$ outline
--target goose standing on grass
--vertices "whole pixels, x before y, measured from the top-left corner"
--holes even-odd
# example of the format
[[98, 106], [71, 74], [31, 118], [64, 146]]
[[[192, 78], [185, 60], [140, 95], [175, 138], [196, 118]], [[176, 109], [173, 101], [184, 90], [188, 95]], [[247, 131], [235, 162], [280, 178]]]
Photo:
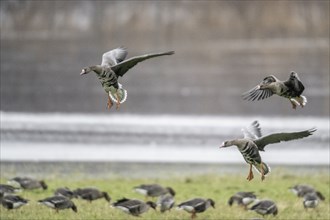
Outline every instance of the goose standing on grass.
[[174, 197], [173, 196], [169, 194], [164, 194], [166, 195], [161, 195], [158, 199], [157, 204], [160, 206], [160, 210], [162, 213], [168, 210], [172, 209], [175, 203]]
[[249, 173], [247, 177], [248, 182], [254, 178], [252, 170], [252, 165], [261, 175], [261, 180], [264, 180], [265, 176], [270, 172], [270, 168], [267, 164], [262, 161], [259, 151], [264, 151], [264, 147], [269, 144], [271, 144], [303, 138], [312, 135], [316, 130], [315, 128], [298, 132], [282, 133], [276, 133], [264, 136], [261, 135], [261, 130], [258, 121], [254, 121], [249, 127], [242, 129], [245, 138], [239, 139], [235, 139], [223, 142], [220, 148], [230, 147], [231, 146], [236, 145], [241, 153], [246, 162], [250, 165]]
[[256, 194], [255, 196], [254, 192], [237, 192], [237, 193], [230, 197], [230, 199], [228, 201], [228, 205], [231, 206], [235, 203], [236, 203], [240, 206], [243, 206], [246, 211], [248, 205], [254, 202], [256, 198]]
[[178, 209], [182, 209], [192, 214], [190, 219], [194, 219], [196, 217], [196, 213], [201, 213], [205, 211], [210, 207], [216, 208], [215, 207], [215, 202], [211, 199], [194, 198], [194, 199], [189, 200], [182, 203], [178, 205]]
[[147, 197], [158, 197], [162, 195], [168, 194], [168, 193], [173, 196], [175, 196], [175, 191], [170, 187], [164, 187], [158, 184], [142, 184], [142, 185], [134, 187], [134, 190], [139, 193]]
[[16, 184], [20, 185], [21, 188], [26, 189], [36, 189], [41, 188], [45, 190], [48, 188], [48, 187], [44, 180], [38, 180], [27, 177], [16, 177], [8, 181], [11, 184]]
[[301, 95], [304, 90], [304, 86], [300, 80], [296, 72], [292, 71], [288, 80], [282, 82], [273, 75], [265, 77], [263, 81], [258, 85], [252, 89], [246, 92], [242, 95], [244, 100], [254, 101], [257, 100], [261, 100], [269, 97], [275, 94], [289, 99], [292, 105], [292, 108], [295, 109], [297, 105], [304, 107], [307, 102], [307, 98]]
[[278, 209], [276, 205], [273, 201], [269, 200], [260, 200], [249, 209], [252, 210], [263, 216], [273, 214], [271, 215], [276, 216], [278, 213]]
[[303, 198], [303, 205], [306, 210], [308, 210], [308, 208], [316, 208], [319, 203], [320, 200], [324, 200], [325, 199], [324, 197], [320, 197], [320, 195], [315, 192], [308, 192], [310, 193], [306, 193]]
[[81, 199], [86, 200], [90, 202], [91, 202], [94, 200], [100, 199], [103, 198], [110, 203], [111, 199], [107, 192], [102, 192], [99, 190], [95, 188], [83, 188], [81, 189], [79, 188], [73, 191], [76, 197], [81, 198]]
[[154, 209], [155, 210], [157, 206], [154, 202], [150, 201], [146, 202], [146, 203], [142, 201], [135, 199], [130, 199], [124, 198], [122, 199], [121, 199], [112, 204], [113, 207], [120, 209], [126, 213], [135, 216], [139, 216], [144, 213], [148, 211], [150, 207]]
[[4, 196], [6, 195], [13, 194], [21, 191], [21, 189], [19, 188], [14, 187], [10, 185], [4, 184], [0, 184], [0, 194], [1, 192]]
[[5, 197], [3, 193], [0, 193], [0, 200], [3, 207], [9, 210], [12, 209], [16, 209], [22, 206], [27, 204], [29, 200], [27, 200], [19, 196], [15, 195], [6, 195]]
[[75, 196], [74, 192], [72, 191], [67, 187], [60, 187], [62, 188], [57, 188], [54, 193], [55, 196], [63, 196], [68, 198], [71, 199]]
[[83, 68], [81, 74], [79, 75], [83, 75], [93, 71], [96, 73], [104, 89], [107, 94], [108, 98], [107, 108], [110, 109], [113, 104], [112, 100], [116, 102], [116, 108], [118, 109], [121, 103], [125, 102], [127, 97], [127, 92], [118, 81], [119, 77], [122, 77], [127, 71], [133, 67], [138, 63], [148, 59], [160, 56], [169, 55], [174, 54], [174, 51], [168, 51], [170, 52], [147, 54], [133, 57], [129, 59], [125, 60], [127, 53], [126, 48], [120, 47], [113, 50], [111, 50], [103, 54], [102, 61], [101, 65], [96, 65]]
[[52, 196], [38, 201], [39, 203], [44, 205], [48, 207], [56, 210], [57, 213], [60, 210], [66, 209], [70, 209], [70, 208], [75, 212], [77, 212], [77, 208], [75, 204], [69, 199], [67, 197], [61, 196]]
[[309, 185], [303, 184], [298, 184], [294, 186], [289, 188], [291, 191], [299, 197], [303, 197], [308, 193], [314, 193], [322, 200], [326, 199], [325, 198], [322, 194], [313, 187]]

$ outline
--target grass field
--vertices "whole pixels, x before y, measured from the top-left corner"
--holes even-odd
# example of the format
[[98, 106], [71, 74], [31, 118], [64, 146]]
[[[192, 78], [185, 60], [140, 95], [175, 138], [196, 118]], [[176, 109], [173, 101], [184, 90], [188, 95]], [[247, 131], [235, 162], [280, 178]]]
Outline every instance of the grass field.
[[[29, 205], [24, 206], [16, 210], [6, 210], [1, 205], [1, 219], [29, 219], [33, 220], [42, 219], [137, 219], [136, 217], [130, 216], [117, 209], [112, 208], [104, 199], [98, 200], [91, 203], [82, 200], [72, 199], [78, 208], [77, 214], [70, 210], [64, 210], [57, 213], [53, 210], [37, 203], [37, 200], [42, 199], [51, 195], [57, 187], [67, 186], [71, 189], [88, 186], [93, 186], [108, 192], [114, 201], [123, 197], [132, 198], [136, 198], [144, 200], [143, 196], [133, 191], [132, 188], [143, 183], [158, 183], [164, 186], [171, 186], [177, 193], [176, 198], [176, 204], [191, 198], [196, 197], [212, 198], [216, 203], [216, 209], [210, 208], [205, 212], [198, 214], [196, 219], [248, 219], [261, 218], [263, 217], [252, 211], [246, 211], [237, 206], [229, 207], [227, 204], [229, 197], [238, 191], [254, 191], [257, 195], [259, 199], [270, 199], [276, 202], [279, 212], [277, 216], [265, 216], [265, 219], [330, 219], [329, 188], [329, 173], [326, 172], [297, 175], [280, 170], [274, 170], [271, 175], [267, 177], [265, 181], [261, 182], [259, 174], [255, 173], [255, 178], [250, 182], [246, 181], [245, 176], [238, 174], [210, 175], [177, 176], [162, 178], [126, 178], [120, 177], [100, 179], [81, 178], [70, 177], [66, 178], [51, 176], [45, 179], [49, 187], [47, 190], [22, 191], [20, 195], [30, 200]], [[296, 197], [293, 193], [288, 190], [289, 187], [301, 183], [306, 183], [312, 185], [322, 193], [327, 199], [321, 202], [316, 209], [306, 211], [303, 207], [301, 198]], [[169, 212], [163, 213], [151, 209], [139, 219], [190, 219], [190, 215], [184, 211], [174, 209]], [[1, 179], [1, 183], [6, 183], [7, 179]]]

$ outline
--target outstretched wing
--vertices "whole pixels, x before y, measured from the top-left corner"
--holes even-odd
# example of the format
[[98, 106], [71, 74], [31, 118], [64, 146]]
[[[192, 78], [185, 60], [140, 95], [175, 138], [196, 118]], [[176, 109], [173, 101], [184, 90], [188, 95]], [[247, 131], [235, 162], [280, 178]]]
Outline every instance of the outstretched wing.
[[245, 100], [252, 101], [258, 100], [262, 100], [271, 96], [274, 94], [271, 89], [265, 89], [261, 90], [259, 86], [259, 85], [242, 94], [242, 98]]
[[277, 133], [268, 135], [260, 138], [254, 141], [260, 151], [264, 151], [264, 147], [269, 144], [278, 143], [284, 141], [289, 141], [306, 137], [311, 135], [316, 131], [316, 127], [311, 129], [299, 132], [283, 133]]
[[121, 62], [126, 58], [127, 54], [127, 52], [125, 48], [121, 47], [114, 49], [107, 52], [103, 54], [102, 58], [102, 62], [101, 64], [102, 66], [106, 65], [113, 66]]
[[258, 121], [254, 121], [251, 125], [247, 127], [242, 129], [243, 135], [244, 133], [244, 138], [257, 139], [261, 137], [262, 136], [261, 131], [260, 125]]
[[265, 89], [267, 88], [260, 89], [260, 86], [268, 85], [277, 81], [279, 80], [273, 75], [271, 75], [266, 77], [265, 77], [261, 83], [255, 87], [248, 91], [242, 94], [243, 99], [248, 101], [261, 100], [267, 98], [273, 95], [274, 94], [272, 90], [270, 89]]
[[168, 51], [170, 52], [159, 53], [149, 54], [133, 57], [117, 64], [117, 65], [112, 66], [111, 69], [115, 72], [117, 76], [123, 76], [129, 69], [133, 67], [138, 63], [148, 59], [160, 56], [169, 55], [175, 54], [174, 53], [174, 51]]

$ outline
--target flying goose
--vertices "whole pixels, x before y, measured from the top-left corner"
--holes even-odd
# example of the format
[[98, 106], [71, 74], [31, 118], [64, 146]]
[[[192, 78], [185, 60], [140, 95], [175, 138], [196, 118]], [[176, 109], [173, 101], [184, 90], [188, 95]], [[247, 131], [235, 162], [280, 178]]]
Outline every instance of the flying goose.
[[211, 199], [194, 198], [194, 199], [189, 200], [179, 204], [178, 207], [178, 209], [182, 209], [192, 214], [190, 219], [194, 219], [196, 217], [196, 213], [201, 213], [205, 211], [211, 206], [214, 208], [215, 208], [215, 202]]
[[68, 198], [71, 199], [74, 197], [75, 197], [75, 193], [72, 191], [67, 187], [60, 187], [62, 188], [57, 188], [54, 193], [55, 196], [63, 196]]
[[147, 197], [156, 197], [167, 194], [168, 193], [173, 196], [175, 196], [175, 191], [170, 187], [164, 187], [158, 184], [142, 184], [142, 185], [134, 187], [134, 190], [139, 193]]
[[0, 194], [1, 192], [4, 196], [6, 195], [13, 194], [21, 191], [21, 189], [14, 187], [10, 185], [4, 184], [0, 184]]
[[70, 209], [70, 208], [75, 212], [77, 212], [77, 208], [75, 204], [69, 199], [67, 197], [61, 196], [52, 196], [38, 201], [40, 205], [41, 204], [42, 204], [48, 207], [56, 210], [57, 213], [60, 210], [66, 209]]
[[228, 205], [231, 206], [235, 203], [237, 203], [239, 205], [244, 207], [244, 209], [247, 209], [247, 206], [256, 200], [256, 195], [252, 192], [237, 192], [237, 193], [230, 197], [230, 199], [228, 201]]
[[166, 195], [161, 195], [158, 199], [157, 204], [160, 206], [160, 210], [162, 213], [168, 210], [172, 209], [175, 203], [174, 197], [173, 196], [169, 194], [164, 194]]
[[148, 211], [150, 207], [154, 209], [156, 209], [157, 205], [153, 202], [151, 201], [145, 202], [135, 199], [130, 199], [125, 198], [121, 199], [112, 204], [113, 207], [120, 209], [126, 213], [134, 216], [138, 216]]
[[86, 200], [90, 202], [97, 199], [104, 198], [109, 202], [111, 201], [111, 199], [107, 192], [102, 192], [99, 190], [95, 188], [79, 188], [73, 191], [74, 195], [81, 199]]
[[314, 128], [298, 132], [282, 133], [277, 133], [271, 134], [264, 136], [261, 135], [261, 130], [258, 121], [254, 121], [249, 127], [242, 129], [244, 136], [244, 138], [239, 139], [235, 139], [223, 142], [220, 148], [230, 147], [231, 146], [236, 145], [241, 153], [246, 162], [250, 165], [249, 173], [246, 180], [251, 180], [254, 178], [252, 170], [253, 165], [257, 171], [261, 174], [261, 180], [264, 180], [265, 176], [270, 172], [270, 168], [267, 164], [262, 161], [259, 151], [264, 151], [264, 147], [269, 144], [271, 144], [303, 138], [311, 135], [317, 130]]
[[275, 217], [278, 213], [278, 209], [276, 205], [273, 201], [269, 200], [260, 200], [249, 209], [252, 210], [263, 216], [271, 214], [273, 214]]
[[292, 108], [295, 109], [297, 105], [304, 107], [307, 102], [307, 98], [301, 95], [304, 90], [304, 86], [300, 80], [296, 72], [292, 71], [288, 80], [282, 82], [273, 75], [268, 76], [264, 78], [262, 82], [255, 87], [250, 90], [242, 94], [244, 100], [254, 101], [257, 100], [261, 100], [269, 97], [275, 94], [289, 99], [292, 105]]
[[42, 180], [38, 180], [27, 177], [15, 177], [8, 181], [11, 184], [16, 184], [20, 185], [21, 188], [26, 189], [36, 189], [41, 188], [45, 190], [48, 188], [47, 184]]
[[0, 193], [1, 195], [1, 202], [2, 206], [8, 209], [16, 209], [22, 206], [27, 204], [28, 202], [29, 201], [19, 196], [15, 195], [9, 195], [3, 196], [3, 193]]
[[148, 59], [160, 56], [169, 55], [174, 54], [174, 51], [170, 51], [161, 53], [157, 53], [147, 54], [130, 58], [125, 60], [127, 55], [127, 51], [124, 47], [120, 47], [109, 51], [103, 54], [102, 59], [101, 65], [96, 65], [83, 68], [81, 74], [79, 75], [83, 75], [93, 71], [96, 73], [104, 89], [107, 94], [108, 98], [107, 108], [110, 109], [113, 104], [112, 100], [116, 102], [116, 108], [118, 109], [121, 103], [125, 102], [127, 97], [127, 92], [118, 81], [119, 77], [122, 77], [127, 71], [133, 67], [138, 63]]

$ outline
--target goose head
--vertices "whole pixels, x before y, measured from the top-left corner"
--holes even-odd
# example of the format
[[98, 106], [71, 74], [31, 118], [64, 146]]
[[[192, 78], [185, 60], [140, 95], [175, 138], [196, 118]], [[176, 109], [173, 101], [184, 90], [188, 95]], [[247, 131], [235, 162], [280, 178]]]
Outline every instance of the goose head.
[[87, 74], [88, 73], [92, 71], [92, 68], [88, 67], [84, 67], [86, 68], [83, 68], [80, 74], [81, 75]]
[[102, 192], [102, 196], [109, 202], [111, 201], [111, 197], [109, 196], [107, 192]]
[[74, 204], [72, 204], [71, 209], [75, 212], [77, 212], [78, 211], [76, 205]]
[[167, 191], [173, 196], [175, 196], [176, 193], [175, 192], [171, 187], [166, 187]]
[[207, 201], [210, 205], [211, 206], [214, 208], [215, 208], [215, 204], [214, 200], [210, 199], [207, 199]]
[[147, 201], [146, 203], [147, 205], [155, 210], [156, 210], [157, 204], [151, 201]]
[[48, 187], [47, 184], [42, 180], [39, 182], [41, 186], [45, 191]]
[[233, 142], [234, 141], [224, 141], [219, 148], [224, 148], [229, 147], [235, 145]]

